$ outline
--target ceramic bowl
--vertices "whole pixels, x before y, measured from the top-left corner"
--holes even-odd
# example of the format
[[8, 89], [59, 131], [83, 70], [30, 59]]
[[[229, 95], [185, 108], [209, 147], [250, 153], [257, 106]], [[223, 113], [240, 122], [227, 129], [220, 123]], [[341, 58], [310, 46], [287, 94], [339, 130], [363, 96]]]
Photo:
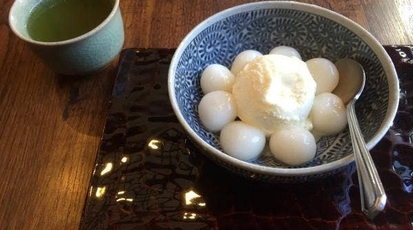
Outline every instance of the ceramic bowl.
[[257, 50], [264, 54], [268, 53], [274, 47], [281, 45], [292, 46], [299, 51], [304, 61], [316, 57], [324, 57], [334, 62], [340, 58], [347, 57], [357, 60], [365, 69], [367, 80], [365, 90], [356, 105], [356, 112], [368, 149], [373, 148], [385, 134], [393, 121], [398, 107], [398, 78], [391, 60], [382, 46], [370, 33], [354, 22], [337, 13], [315, 5], [293, 2], [258, 2], [236, 6], [213, 15], [196, 26], [182, 41], [176, 51], [170, 65], [168, 83], [170, 100], [177, 117], [188, 134], [207, 156], [220, 165], [240, 175], [264, 181], [279, 182], [300, 182], [322, 178], [340, 171], [354, 162], [350, 137], [347, 129], [338, 134], [324, 137], [317, 142], [317, 153], [315, 158], [304, 165], [293, 167], [281, 163], [269, 154], [262, 153], [257, 159], [247, 162], [238, 160], [224, 153], [219, 142], [219, 133], [208, 132], [200, 122], [197, 109], [203, 94], [200, 87], [200, 77], [204, 68], [210, 64], [217, 63], [230, 67], [236, 55], [242, 51], [250, 49]]
[[[87, 32], [76, 37], [70, 39], [59, 41], [42, 41], [34, 40], [30, 35], [28, 29], [29, 20], [34, 9], [40, 5], [56, 4], [54, 0], [47, 1], [35, 0], [20, 0], [14, 2], [9, 13], [9, 21], [10, 27], [14, 34], [28, 45], [31, 49], [43, 62], [47, 66], [52, 70], [59, 74], [74, 76], [73, 75], [81, 76], [94, 74], [107, 66], [117, 57], [123, 46], [124, 42], [124, 25], [119, 4], [120, 0], [111, 0], [112, 9], [105, 19], [99, 25]], [[86, 4], [93, 4], [89, 2]]]

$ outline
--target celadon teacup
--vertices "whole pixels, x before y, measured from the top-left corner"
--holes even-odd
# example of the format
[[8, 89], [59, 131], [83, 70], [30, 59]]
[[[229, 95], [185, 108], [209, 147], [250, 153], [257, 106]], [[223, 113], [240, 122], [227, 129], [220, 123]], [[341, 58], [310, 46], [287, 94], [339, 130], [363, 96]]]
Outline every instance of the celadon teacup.
[[50, 1], [48, 0], [16, 0], [11, 7], [9, 14], [9, 23], [12, 30], [17, 36], [28, 44], [36, 55], [49, 67], [57, 73], [67, 75], [85, 75], [94, 73], [102, 69], [110, 63], [119, 53], [123, 47], [124, 39], [124, 29], [123, 22], [119, 5], [119, 0], [110, 0], [113, 5], [111, 12], [102, 23], [88, 32], [71, 39], [53, 42], [47, 42], [37, 41], [31, 38], [28, 32], [27, 27], [31, 11], [39, 4], [43, 1]]

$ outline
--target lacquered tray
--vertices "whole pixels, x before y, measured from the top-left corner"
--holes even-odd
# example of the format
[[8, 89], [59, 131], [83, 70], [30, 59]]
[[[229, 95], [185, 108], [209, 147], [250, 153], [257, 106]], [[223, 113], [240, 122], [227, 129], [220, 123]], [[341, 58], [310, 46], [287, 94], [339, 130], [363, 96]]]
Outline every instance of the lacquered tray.
[[360, 199], [356, 172], [353, 164], [341, 173], [321, 180], [299, 184], [270, 184], [248, 180], [234, 174], [210, 161], [191, 142], [175, 117], [169, 102], [167, 88], [167, 72], [174, 49], [126, 49], [122, 50], [105, 129], [97, 156], [95, 169], [91, 179], [89, 191], [83, 213], [80, 229], [100, 230], [171, 229], [306, 229], [413, 229], [413, 50], [413, 46], [384, 46], [395, 63], [401, 86], [401, 96], [399, 109], [393, 125], [386, 135], [371, 152], [383, 182], [388, 198], [385, 211], [372, 221], [365, 218], [360, 210]]

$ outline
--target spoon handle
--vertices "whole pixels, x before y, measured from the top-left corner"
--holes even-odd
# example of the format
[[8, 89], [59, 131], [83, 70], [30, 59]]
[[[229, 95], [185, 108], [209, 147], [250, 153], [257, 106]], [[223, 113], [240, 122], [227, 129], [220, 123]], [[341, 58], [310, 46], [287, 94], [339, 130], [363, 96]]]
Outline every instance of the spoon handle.
[[361, 130], [360, 130], [355, 111], [355, 100], [351, 100], [347, 106], [347, 111], [349, 130], [352, 141], [353, 149], [357, 170], [360, 190], [361, 204], [361, 209], [368, 218], [372, 219], [380, 213], [385, 207], [387, 198], [380, 178], [370, 154], [366, 146]]

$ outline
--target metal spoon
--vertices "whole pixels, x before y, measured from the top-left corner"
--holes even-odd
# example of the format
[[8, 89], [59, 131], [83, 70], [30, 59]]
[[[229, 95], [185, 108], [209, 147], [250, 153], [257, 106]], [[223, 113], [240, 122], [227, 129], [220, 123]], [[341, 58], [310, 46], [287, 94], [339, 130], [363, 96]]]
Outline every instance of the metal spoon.
[[372, 219], [380, 213], [385, 207], [387, 198], [381, 181], [376, 168], [369, 152], [366, 146], [363, 135], [360, 129], [355, 111], [355, 103], [360, 96], [364, 88], [366, 79], [364, 70], [359, 63], [349, 58], [339, 60], [335, 63], [340, 75], [339, 83], [333, 93], [340, 97], [346, 105], [346, 110], [349, 128], [358, 175], [361, 201], [361, 209], [368, 218]]

